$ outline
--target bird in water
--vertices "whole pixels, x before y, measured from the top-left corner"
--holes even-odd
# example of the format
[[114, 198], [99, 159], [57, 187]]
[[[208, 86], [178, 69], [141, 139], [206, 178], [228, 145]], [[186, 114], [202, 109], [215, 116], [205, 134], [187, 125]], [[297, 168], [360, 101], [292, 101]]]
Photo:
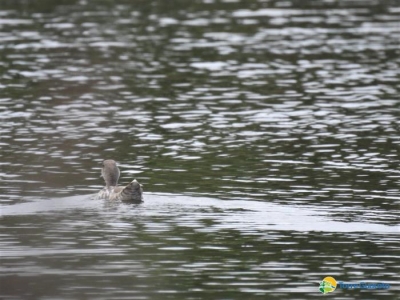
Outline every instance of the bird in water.
[[120, 171], [115, 161], [110, 159], [103, 161], [102, 166], [101, 176], [104, 178], [106, 185], [97, 195], [98, 200], [99, 199], [118, 200], [122, 201], [141, 202], [143, 201], [142, 193], [143, 193], [142, 185], [134, 179], [131, 183], [124, 187], [118, 186], [118, 180], [120, 175]]

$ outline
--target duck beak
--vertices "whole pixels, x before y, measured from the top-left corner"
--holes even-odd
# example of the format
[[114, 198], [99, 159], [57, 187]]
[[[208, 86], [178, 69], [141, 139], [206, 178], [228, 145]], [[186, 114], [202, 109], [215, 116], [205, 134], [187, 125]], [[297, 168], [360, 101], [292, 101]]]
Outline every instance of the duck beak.
[[98, 164], [100, 164], [102, 168], [101, 169], [101, 173], [100, 178], [104, 178], [104, 172], [103, 174], [104, 170], [104, 160], [103, 160]]

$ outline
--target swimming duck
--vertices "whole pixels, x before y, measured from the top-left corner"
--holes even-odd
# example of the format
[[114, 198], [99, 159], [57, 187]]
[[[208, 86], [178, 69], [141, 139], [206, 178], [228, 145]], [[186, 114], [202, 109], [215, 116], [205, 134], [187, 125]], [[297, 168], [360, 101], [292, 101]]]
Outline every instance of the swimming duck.
[[102, 168], [101, 175], [104, 178], [106, 185], [97, 195], [98, 200], [99, 199], [117, 200], [124, 201], [128, 201], [143, 202], [142, 192], [143, 193], [142, 185], [134, 179], [131, 183], [124, 187], [118, 187], [118, 180], [120, 175], [120, 171], [115, 161], [110, 159], [111, 160], [104, 160], [102, 164]]

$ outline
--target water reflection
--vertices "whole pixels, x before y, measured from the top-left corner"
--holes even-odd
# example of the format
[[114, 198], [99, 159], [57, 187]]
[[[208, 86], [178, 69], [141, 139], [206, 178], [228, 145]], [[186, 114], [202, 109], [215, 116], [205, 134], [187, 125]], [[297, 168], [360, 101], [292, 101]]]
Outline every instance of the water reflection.
[[[204, 293], [219, 293], [222, 298], [233, 294], [261, 296], [273, 294], [289, 297], [303, 293], [309, 297], [317, 292], [318, 280], [328, 272], [334, 276], [344, 276], [341, 268], [349, 269], [349, 274], [354, 280], [365, 276], [363, 272], [355, 272], [356, 269], [374, 270], [387, 278], [396, 275], [394, 267], [390, 267], [397, 242], [398, 229], [392, 226], [375, 225], [367, 220], [359, 222], [343, 222], [331, 217], [329, 211], [278, 205], [252, 201], [224, 201], [206, 198], [194, 198], [167, 194], [163, 195], [150, 194], [146, 203], [133, 205], [79, 197], [48, 200], [41, 199], [2, 208], [3, 222], [9, 229], [2, 239], [2, 271], [9, 275], [5, 278], [21, 284], [22, 278], [28, 277], [37, 290], [35, 295], [70, 297], [87, 291], [94, 297], [109, 297], [113, 292], [117, 298], [137, 294], [140, 298], [151, 299], [166, 289], [179, 298], [188, 297], [198, 297]], [[51, 275], [59, 290], [43, 288]], [[6, 286], [2, 293], [14, 294], [12, 287]], [[298, 281], [300, 291], [290, 284]], [[375, 296], [392, 295], [387, 291]], [[341, 248], [340, 256], [335, 252], [337, 247]], [[316, 265], [320, 266], [320, 270], [316, 272]], [[107, 289], [118, 285], [118, 289]], [[80, 278], [78, 283], [73, 278]], [[365, 261], [367, 255], [371, 260]]]
[[[274, 1], [270, 2], [210, 1], [46, 1], [37, 2], [1, 1], [0, 6], [0, 196], [4, 242], [0, 245], [6, 256], [2, 269], [4, 286], [9, 287], [7, 295], [24, 295], [28, 297], [80, 297], [82, 292], [93, 293], [95, 299], [124, 298], [151, 299], [164, 298], [244, 298], [270, 295], [284, 299], [294, 297], [310, 299], [315, 294], [309, 282], [316, 283], [328, 274], [350, 280], [371, 278], [391, 282], [396, 274], [395, 238], [398, 233], [398, 218], [400, 173], [398, 169], [399, 69], [399, 9], [395, 3], [370, 1]], [[121, 184], [137, 177], [151, 197], [142, 206], [106, 205], [91, 201], [62, 201], [60, 197], [92, 194], [102, 186], [98, 163], [106, 158], [119, 160], [122, 172]], [[395, 297], [394, 289], [370, 294], [372, 298]], [[194, 196], [212, 198], [215, 203], [196, 206]], [[166, 201], [174, 195], [186, 195], [179, 205]], [[342, 292], [341, 298], [354, 299], [356, 294]], [[167, 199], [158, 200], [154, 193], [165, 193]]]

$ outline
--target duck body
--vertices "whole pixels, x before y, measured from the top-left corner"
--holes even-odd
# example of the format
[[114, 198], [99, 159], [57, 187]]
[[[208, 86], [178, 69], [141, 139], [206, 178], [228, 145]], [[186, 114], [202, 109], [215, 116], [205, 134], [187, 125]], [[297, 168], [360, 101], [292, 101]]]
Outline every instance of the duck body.
[[106, 185], [103, 189], [99, 191], [96, 198], [100, 199], [115, 200], [120, 201], [143, 202], [143, 192], [142, 185], [134, 179], [131, 183], [124, 187], [118, 186], [118, 181], [120, 174], [119, 168], [114, 160], [103, 160], [103, 166], [101, 174], [105, 181]]

